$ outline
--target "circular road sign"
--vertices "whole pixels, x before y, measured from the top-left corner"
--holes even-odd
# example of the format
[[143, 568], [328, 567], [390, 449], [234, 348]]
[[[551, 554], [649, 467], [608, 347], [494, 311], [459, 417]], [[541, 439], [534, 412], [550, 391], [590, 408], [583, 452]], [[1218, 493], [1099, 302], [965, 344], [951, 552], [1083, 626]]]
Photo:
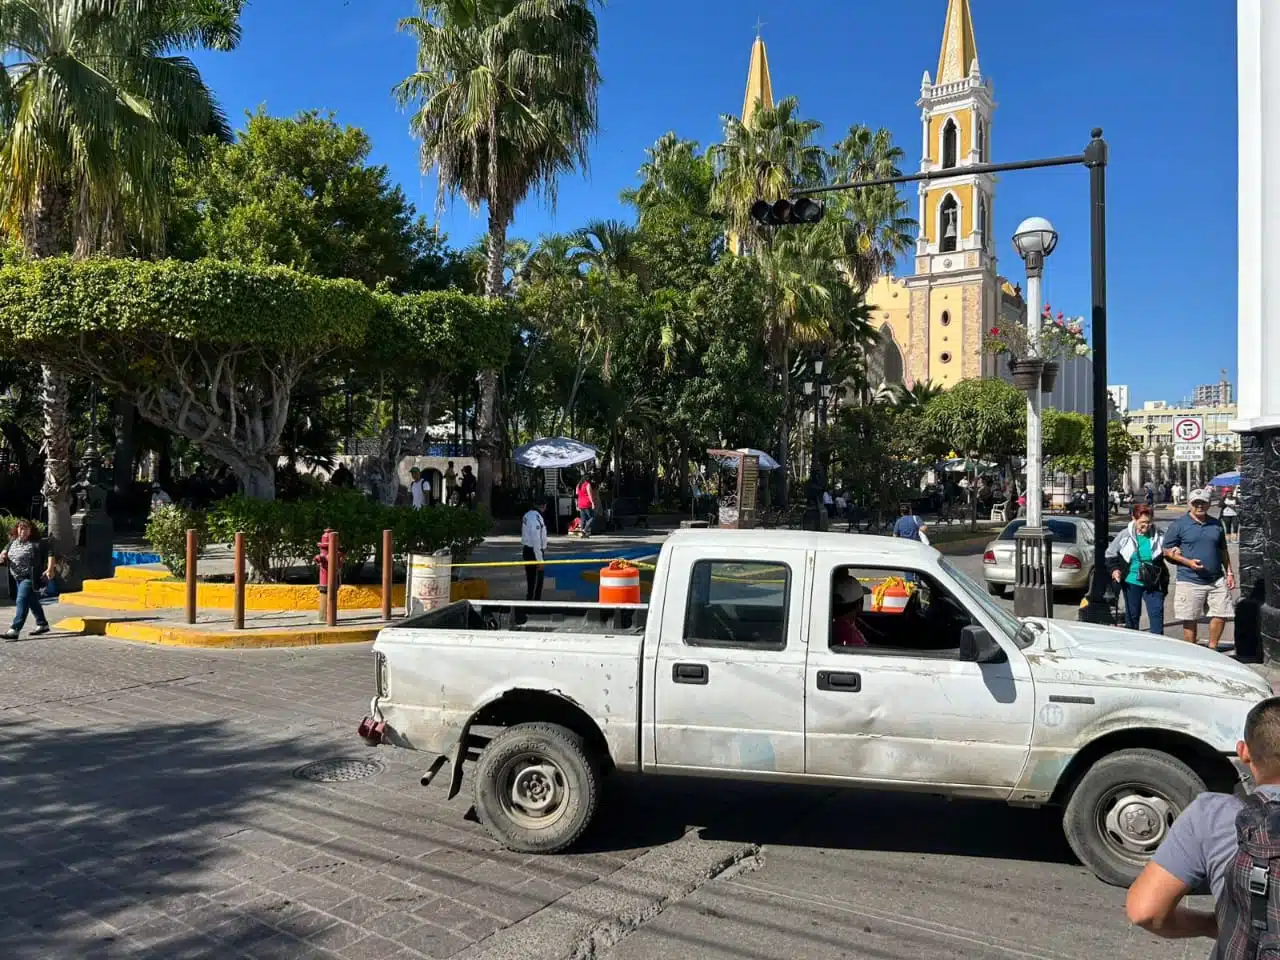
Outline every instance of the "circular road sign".
[[1200, 442], [1203, 438], [1203, 426], [1200, 418], [1188, 417], [1177, 418], [1174, 424], [1174, 435], [1176, 441], [1187, 443]]

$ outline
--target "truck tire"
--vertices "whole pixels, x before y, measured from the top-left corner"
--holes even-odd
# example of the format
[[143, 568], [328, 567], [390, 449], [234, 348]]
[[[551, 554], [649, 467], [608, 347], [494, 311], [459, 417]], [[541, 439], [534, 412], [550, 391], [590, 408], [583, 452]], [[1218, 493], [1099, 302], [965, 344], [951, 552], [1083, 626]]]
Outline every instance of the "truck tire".
[[601, 775], [599, 765], [581, 736], [564, 727], [548, 723], [527, 723], [511, 727], [493, 739], [480, 754], [475, 773], [474, 802], [478, 818], [492, 836], [510, 850], [523, 853], [557, 853], [572, 846], [591, 823], [599, 803]]
[[1066, 838], [1075, 855], [1100, 879], [1112, 885], [1128, 886], [1135, 880], [1167, 833], [1174, 820], [1207, 786], [1191, 768], [1170, 754], [1151, 749], [1128, 749], [1109, 754], [1096, 761], [1075, 784], [1066, 805], [1063, 823]]

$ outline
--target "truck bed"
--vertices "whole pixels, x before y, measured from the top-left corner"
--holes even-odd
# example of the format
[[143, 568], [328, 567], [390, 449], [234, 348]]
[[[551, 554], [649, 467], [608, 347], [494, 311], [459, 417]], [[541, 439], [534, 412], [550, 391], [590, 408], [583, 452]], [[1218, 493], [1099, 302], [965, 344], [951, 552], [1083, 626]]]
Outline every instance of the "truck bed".
[[504, 601], [474, 601], [464, 600], [395, 624], [398, 629], [493, 631], [551, 634], [619, 635], [643, 636], [649, 607], [645, 604], [609, 605], [579, 603]]

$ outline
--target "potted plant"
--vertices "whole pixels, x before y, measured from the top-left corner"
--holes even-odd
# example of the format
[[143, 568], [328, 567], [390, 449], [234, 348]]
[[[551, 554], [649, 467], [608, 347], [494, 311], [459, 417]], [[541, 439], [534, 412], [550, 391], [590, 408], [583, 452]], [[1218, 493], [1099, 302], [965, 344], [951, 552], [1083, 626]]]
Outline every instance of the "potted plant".
[[1061, 311], [1054, 315], [1050, 304], [1046, 303], [1042, 312], [1039, 348], [1038, 354], [1046, 359], [1043, 381], [1043, 390], [1048, 393], [1053, 390], [1060, 367], [1060, 361], [1069, 356], [1089, 356], [1091, 352], [1084, 334], [1083, 317], [1068, 318]]
[[983, 336], [984, 349], [999, 356], [1005, 356], [1016, 388], [1025, 392], [1033, 390], [1042, 382], [1044, 360], [1032, 353], [1025, 326], [1017, 322], [1004, 326], [991, 328]]

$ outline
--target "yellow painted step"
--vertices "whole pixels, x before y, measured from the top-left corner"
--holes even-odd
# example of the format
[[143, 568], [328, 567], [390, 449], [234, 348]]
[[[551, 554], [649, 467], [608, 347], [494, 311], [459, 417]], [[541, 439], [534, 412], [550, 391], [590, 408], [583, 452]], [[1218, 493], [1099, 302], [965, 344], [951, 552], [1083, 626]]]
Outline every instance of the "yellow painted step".
[[166, 579], [171, 575], [168, 570], [141, 566], [121, 566], [114, 569], [113, 580], [144, 581]]

